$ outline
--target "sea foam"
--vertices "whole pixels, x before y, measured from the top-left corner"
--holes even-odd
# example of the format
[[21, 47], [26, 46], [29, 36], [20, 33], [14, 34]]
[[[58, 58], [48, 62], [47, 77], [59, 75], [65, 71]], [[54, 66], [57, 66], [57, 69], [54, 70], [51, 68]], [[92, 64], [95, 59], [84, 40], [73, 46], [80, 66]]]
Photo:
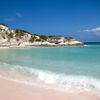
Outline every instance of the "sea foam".
[[[69, 91], [69, 90], [73, 90], [74, 88], [74, 90], [85, 91], [99, 91], [98, 93], [100, 93], [100, 83], [100, 79], [97, 79], [93, 77], [82, 75], [69, 75], [62, 73], [57, 73], [45, 70], [36, 69], [34, 68], [30, 68], [26, 66], [15, 65], [4, 63], [1, 64], [0, 62], [0, 66], [1, 65], [5, 67], [9, 67], [9, 70], [13, 71], [11, 70], [17, 71], [19, 72], [20, 70], [20, 74], [23, 73], [29, 76], [30, 76], [36, 81], [40, 82], [44, 84], [53, 85], [57, 87], [59, 87]], [[7, 77], [9, 76], [5, 77], [1, 75], [0, 74], [0, 78], [4, 78], [8, 80], [13, 80], [20, 83], [32, 85], [32, 83], [24, 80], [24, 81], [13, 79], [11, 79]]]

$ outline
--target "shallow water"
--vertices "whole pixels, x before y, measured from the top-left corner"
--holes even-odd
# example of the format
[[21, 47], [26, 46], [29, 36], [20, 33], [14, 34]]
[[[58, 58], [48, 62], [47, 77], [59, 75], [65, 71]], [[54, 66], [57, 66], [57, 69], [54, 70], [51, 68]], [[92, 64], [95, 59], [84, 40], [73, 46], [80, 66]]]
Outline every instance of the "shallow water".
[[67, 89], [75, 88], [81, 90], [100, 90], [100, 50], [100, 46], [99, 44], [97, 45], [89, 45], [82, 47], [51, 47], [35, 48], [17, 49], [6, 49], [0, 50], [0, 69], [15, 71], [19, 72], [21, 74], [31, 77], [37, 81], [48, 84], [52, 84], [57, 85], [63, 87]]

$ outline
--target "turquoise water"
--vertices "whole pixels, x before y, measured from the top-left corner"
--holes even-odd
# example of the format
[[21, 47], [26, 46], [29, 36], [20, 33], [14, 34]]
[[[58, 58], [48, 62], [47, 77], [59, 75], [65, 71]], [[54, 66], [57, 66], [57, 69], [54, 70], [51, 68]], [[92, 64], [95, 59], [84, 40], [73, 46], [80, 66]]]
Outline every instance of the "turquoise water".
[[44, 83], [49, 84], [56, 84], [63, 87], [70, 88], [75, 87], [73, 88], [84, 89], [95, 89], [100, 90], [100, 85], [99, 87], [100, 81], [100, 46], [99, 44], [97, 45], [89, 45], [82, 47], [50, 47], [34, 48], [16, 49], [1, 49], [0, 52], [0, 68], [8, 68], [8, 70], [16, 70], [27, 75], [30, 75], [31, 77], [35, 77], [35, 79]]

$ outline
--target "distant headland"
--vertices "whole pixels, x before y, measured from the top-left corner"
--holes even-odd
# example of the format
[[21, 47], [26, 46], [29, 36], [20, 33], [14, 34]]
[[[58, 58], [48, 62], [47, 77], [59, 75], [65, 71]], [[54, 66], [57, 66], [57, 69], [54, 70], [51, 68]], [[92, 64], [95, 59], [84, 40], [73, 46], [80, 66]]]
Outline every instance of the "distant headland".
[[23, 47], [38, 46], [71, 46], [76, 45], [74, 46], [78, 45], [76, 46], [81, 45], [83, 45], [83, 42], [81, 42], [74, 39], [76, 38], [71, 37], [55, 36], [51, 36], [36, 34], [31, 33], [27, 31], [20, 29], [16, 29], [14, 30], [12, 29], [8, 26], [2, 23], [0, 23], [0, 47]]

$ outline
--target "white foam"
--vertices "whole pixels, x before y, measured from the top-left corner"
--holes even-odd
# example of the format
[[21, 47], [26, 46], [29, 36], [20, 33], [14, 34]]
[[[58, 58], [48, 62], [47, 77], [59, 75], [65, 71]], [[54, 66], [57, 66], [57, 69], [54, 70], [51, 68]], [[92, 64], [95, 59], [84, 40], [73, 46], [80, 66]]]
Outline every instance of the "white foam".
[[[5, 64], [6, 66], [10, 66], [10, 70], [14, 70], [17, 71], [15, 70], [19, 71], [20, 69], [20, 72], [24, 72], [25, 74], [30, 75], [33, 77], [35, 77], [36, 81], [51, 85], [53, 85], [63, 88], [67, 90], [72, 90], [72, 89], [76, 90], [74, 89], [81, 91], [99, 91], [100, 93], [100, 80], [89, 76], [80, 75], [82, 76], [76, 75], [78, 76], [72, 75], [60, 74], [48, 71], [41, 70], [32, 68], [24, 67], [26, 66], [13, 65]], [[28, 84], [33, 84], [26, 81], [20, 81], [21, 83]], [[19, 82], [19, 81], [14, 79], [14, 81]], [[2, 77], [4, 76], [0, 76], [0, 78]], [[11, 80], [13, 80], [12, 78]]]
[[20, 80], [12, 78], [7, 77], [0, 75], [0, 78], [6, 80], [16, 82], [21, 84], [30, 85], [34, 85], [32, 83], [24, 80]]

